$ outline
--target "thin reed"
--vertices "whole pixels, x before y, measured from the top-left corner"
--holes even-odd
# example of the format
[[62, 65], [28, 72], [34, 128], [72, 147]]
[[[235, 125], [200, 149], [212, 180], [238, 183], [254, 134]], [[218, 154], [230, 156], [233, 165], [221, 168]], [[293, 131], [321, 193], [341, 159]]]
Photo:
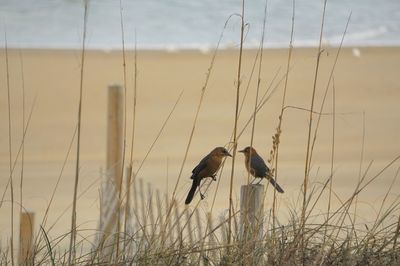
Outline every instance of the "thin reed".
[[77, 195], [79, 179], [80, 157], [80, 149], [81, 131], [82, 109], [83, 87], [84, 69], [86, 46], [86, 34], [88, 10], [88, 1], [85, 1], [84, 9], [83, 22], [83, 35], [82, 42], [81, 65], [80, 79], [79, 94], [79, 99], [77, 121], [77, 143], [76, 158], [75, 177], [74, 181], [73, 202], [72, 212], [71, 219], [71, 230], [69, 250], [68, 263], [70, 264], [74, 261], [76, 240], [76, 215]]

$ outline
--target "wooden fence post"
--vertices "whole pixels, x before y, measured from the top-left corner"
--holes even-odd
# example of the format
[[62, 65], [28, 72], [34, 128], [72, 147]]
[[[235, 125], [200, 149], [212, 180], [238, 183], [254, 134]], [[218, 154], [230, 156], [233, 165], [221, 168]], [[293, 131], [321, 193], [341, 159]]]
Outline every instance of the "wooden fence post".
[[107, 154], [106, 169], [108, 177], [113, 180], [113, 182], [118, 193], [122, 185], [123, 171], [122, 167], [123, 151], [123, 137], [124, 115], [124, 94], [122, 86], [118, 85], [110, 85], [108, 88], [108, 98], [107, 131]]
[[101, 210], [109, 212], [103, 215], [109, 217], [104, 222], [101, 229], [103, 234], [99, 244], [102, 246], [110, 246], [110, 252], [105, 252], [108, 257], [112, 255], [113, 241], [119, 238], [110, 237], [120, 233], [120, 225], [121, 203], [119, 197], [121, 194], [123, 175], [122, 163], [123, 159], [123, 138], [124, 116], [124, 94], [123, 87], [119, 85], [110, 85], [108, 88], [107, 121], [107, 143], [106, 166], [106, 182], [105, 187], [108, 191], [104, 191], [106, 195], [102, 195], [103, 200], [100, 204], [106, 203], [110, 206], [102, 206]]
[[240, 236], [244, 246], [243, 249], [244, 255], [243, 259], [245, 265], [251, 265], [255, 263], [256, 259], [255, 253], [256, 247], [255, 243], [262, 237], [263, 223], [264, 213], [263, 215], [264, 201], [264, 186], [259, 184], [257, 185], [250, 184], [241, 186], [240, 203]]
[[33, 265], [33, 261], [30, 260], [32, 259], [33, 237], [34, 219], [35, 215], [34, 212], [21, 212], [20, 215], [20, 228], [19, 255], [19, 260], [18, 264], [21, 265]]

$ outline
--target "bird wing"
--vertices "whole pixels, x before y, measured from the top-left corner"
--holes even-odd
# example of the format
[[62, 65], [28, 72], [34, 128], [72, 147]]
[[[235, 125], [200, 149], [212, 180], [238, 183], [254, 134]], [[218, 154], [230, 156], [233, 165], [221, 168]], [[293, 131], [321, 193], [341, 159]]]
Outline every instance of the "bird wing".
[[209, 155], [208, 155], [204, 157], [199, 163], [192, 171], [192, 174], [191, 179], [193, 179], [195, 177], [203, 170], [207, 167], [207, 162], [209, 158]]
[[251, 162], [250, 164], [255, 177], [266, 177], [268, 172], [269, 172], [269, 169], [262, 158], [258, 155], [256, 155], [251, 157]]

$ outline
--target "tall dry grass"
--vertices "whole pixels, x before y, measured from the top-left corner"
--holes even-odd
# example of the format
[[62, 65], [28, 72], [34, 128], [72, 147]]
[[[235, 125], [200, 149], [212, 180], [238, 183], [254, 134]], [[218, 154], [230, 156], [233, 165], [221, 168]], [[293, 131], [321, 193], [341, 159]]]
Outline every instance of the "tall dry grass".
[[77, 126], [77, 140], [76, 159], [75, 176], [74, 183], [73, 202], [71, 220], [71, 229], [69, 250], [68, 263], [71, 264], [75, 260], [76, 232], [76, 215], [77, 197], [78, 185], [79, 181], [80, 163], [80, 147], [81, 131], [82, 109], [83, 87], [84, 69], [85, 63], [86, 41], [87, 28], [88, 8], [89, 2], [85, 0], [84, 4], [83, 27], [82, 49], [81, 58], [80, 86], [79, 87], [79, 96]]

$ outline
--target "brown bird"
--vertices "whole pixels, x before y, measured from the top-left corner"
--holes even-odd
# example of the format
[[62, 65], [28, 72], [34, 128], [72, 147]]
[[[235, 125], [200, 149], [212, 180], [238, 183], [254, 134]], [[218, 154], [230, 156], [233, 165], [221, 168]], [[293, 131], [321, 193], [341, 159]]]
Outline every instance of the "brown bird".
[[[222, 147], [217, 147], [211, 151], [208, 155], [203, 158], [200, 162], [192, 171], [192, 176], [190, 177], [193, 181], [192, 186], [189, 192], [185, 201], [185, 204], [189, 204], [192, 200], [196, 191], [197, 187], [200, 187], [200, 183], [202, 179], [208, 177], [212, 177], [215, 182], [216, 178], [215, 175], [221, 165], [223, 158], [227, 156], [232, 157], [226, 149]], [[199, 188], [201, 199], [204, 199], [204, 197]]]
[[[261, 178], [259, 182], [256, 184], [259, 184], [262, 180], [262, 178], [266, 178], [278, 192], [283, 193], [284, 191], [274, 179], [272, 176], [270, 169], [268, 168], [264, 161], [258, 154], [254, 148], [250, 147], [246, 147], [246, 148], [238, 152], [244, 153], [245, 157], [245, 165], [247, 170], [253, 177], [257, 178]], [[253, 179], [252, 184], [254, 181]]]

